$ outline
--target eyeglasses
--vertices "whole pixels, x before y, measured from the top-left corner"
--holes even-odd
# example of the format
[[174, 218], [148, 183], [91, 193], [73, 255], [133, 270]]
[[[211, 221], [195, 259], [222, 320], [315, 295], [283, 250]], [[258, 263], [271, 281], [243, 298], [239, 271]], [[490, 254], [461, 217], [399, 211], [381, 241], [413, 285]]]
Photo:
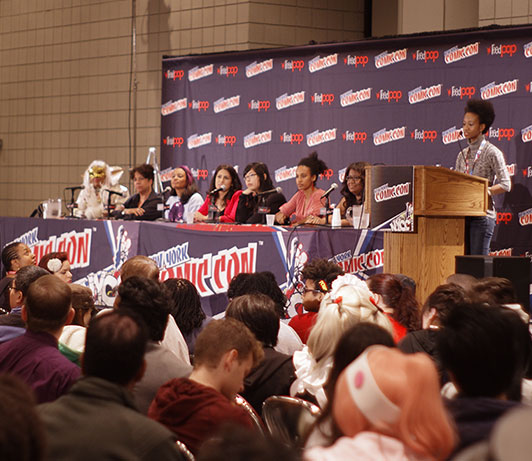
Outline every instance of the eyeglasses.
[[256, 176], [259, 176], [255, 173], [248, 173], [245, 177], [244, 175], [244, 180], [248, 180]]
[[312, 293], [318, 294], [322, 293], [322, 291], [318, 289], [315, 289], [303, 288], [303, 294]]
[[21, 291], [14, 286], [14, 281], [12, 281], [8, 286], [9, 289], [15, 291]]
[[360, 176], [347, 176], [346, 181], [347, 182], [351, 181], [356, 182], [360, 182], [362, 181], [362, 177]]

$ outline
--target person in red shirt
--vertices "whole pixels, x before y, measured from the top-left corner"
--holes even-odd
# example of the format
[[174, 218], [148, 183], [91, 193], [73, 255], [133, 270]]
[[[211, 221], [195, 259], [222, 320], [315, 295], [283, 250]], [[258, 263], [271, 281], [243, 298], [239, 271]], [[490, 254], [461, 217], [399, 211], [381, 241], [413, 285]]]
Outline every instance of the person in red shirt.
[[203, 442], [216, 433], [224, 423], [233, 423], [251, 428], [253, 423], [246, 411], [234, 403], [235, 395], [244, 390], [244, 379], [263, 358], [262, 346], [244, 324], [234, 319], [227, 318], [211, 321], [199, 335], [195, 344], [194, 369], [188, 378], [173, 379], [160, 387], [148, 411], [148, 416], [164, 425], [176, 434], [179, 440], [184, 443], [195, 456]]
[[314, 324], [322, 300], [325, 294], [330, 290], [332, 282], [340, 275], [344, 275], [344, 271], [338, 265], [324, 258], [322, 259], [316, 259], [306, 264], [302, 272], [302, 277], [304, 281], [303, 296], [302, 300], [304, 309], [308, 312], [298, 314], [291, 319], [289, 324], [299, 335], [303, 343], [306, 343], [311, 329]]

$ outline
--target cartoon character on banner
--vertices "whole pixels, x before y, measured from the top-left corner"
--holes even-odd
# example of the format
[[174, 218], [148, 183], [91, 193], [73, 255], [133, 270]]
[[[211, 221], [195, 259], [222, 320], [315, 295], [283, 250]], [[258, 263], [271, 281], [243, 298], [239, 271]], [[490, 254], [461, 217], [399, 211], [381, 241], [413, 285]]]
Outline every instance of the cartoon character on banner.
[[[128, 235], [128, 231], [121, 224], [116, 233], [116, 241], [112, 242], [113, 254], [112, 258], [113, 264], [99, 271], [93, 273], [89, 273], [86, 277], [75, 282], [87, 286], [94, 292], [96, 305], [112, 307], [117, 293], [118, 281], [120, 274], [119, 269], [122, 265], [129, 257], [129, 251], [131, 247], [131, 240]], [[112, 240], [112, 233], [110, 238]]]
[[303, 245], [297, 237], [290, 241], [290, 243], [286, 263], [288, 270], [286, 274], [285, 293], [288, 300], [287, 314], [289, 318], [293, 316], [298, 312], [302, 312], [302, 292], [304, 285], [301, 276], [301, 272], [308, 261], [308, 255], [306, 251], [304, 251]]

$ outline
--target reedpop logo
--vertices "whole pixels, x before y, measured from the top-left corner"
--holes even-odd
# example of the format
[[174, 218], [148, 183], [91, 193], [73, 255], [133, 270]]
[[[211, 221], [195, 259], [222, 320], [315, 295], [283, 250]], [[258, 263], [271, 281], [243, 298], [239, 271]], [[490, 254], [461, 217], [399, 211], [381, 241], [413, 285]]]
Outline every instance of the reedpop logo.
[[452, 87], [448, 89], [448, 95], [451, 97], [458, 97], [462, 100], [464, 98], [466, 98], [471, 99], [473, 95], [474, 96], [476, 92], [476, 88], [473, 86], [452, 86]]
[[438, 136], [438, 132], [435, 130], [426, 130], [422, 129], [420, 130], [416, 129], [410, 133], [412, 139], [416, 140], [420, 140], [424, 143], [427, 141], [433, 142]]

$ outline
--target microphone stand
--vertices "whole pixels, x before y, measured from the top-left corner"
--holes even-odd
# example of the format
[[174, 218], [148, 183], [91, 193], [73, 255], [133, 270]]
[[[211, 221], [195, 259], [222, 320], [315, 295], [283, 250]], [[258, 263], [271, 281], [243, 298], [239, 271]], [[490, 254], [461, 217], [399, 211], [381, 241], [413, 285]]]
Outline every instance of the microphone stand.
[[325, 203], [325, 224], [326, 226], [329, 225], [329, 217], [332, 213], [330, 209], [330, 199], [328, 194], [325, 198], [326, 202]]

